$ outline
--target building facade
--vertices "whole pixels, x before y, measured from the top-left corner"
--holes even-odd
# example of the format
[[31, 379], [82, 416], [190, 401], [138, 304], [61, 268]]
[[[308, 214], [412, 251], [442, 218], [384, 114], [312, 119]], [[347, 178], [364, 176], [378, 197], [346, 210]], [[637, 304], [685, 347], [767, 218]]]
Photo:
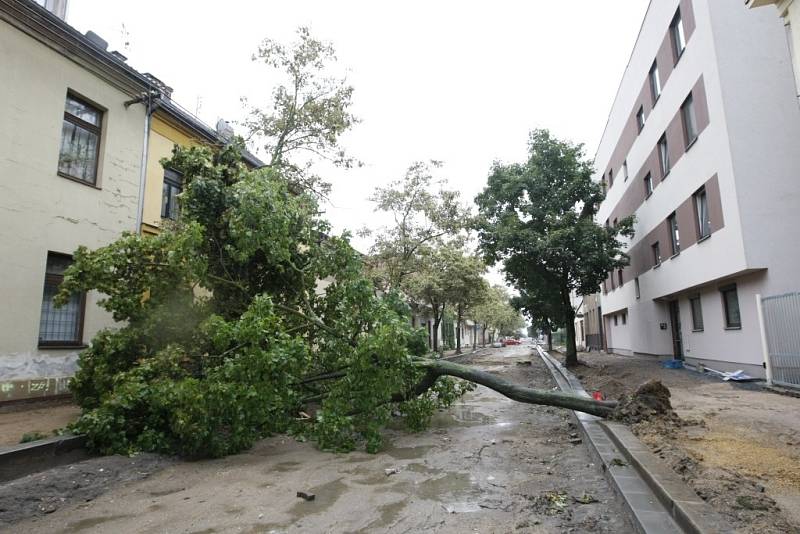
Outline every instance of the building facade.
[[630, 266], [610, 274], [602, 287], [602, 330], [608, 351], [682, 358], [720, 370], [742, 369], [755, 376], [764, 376], [756, 298], [800, 289], [796, 271], [800, 258], [797, 229], [800, 224], [800, 182], [796, 179], [800, 164], [800, 114], [784, 27], [773, 13], [748, 10], [744, 3], [725, 0], [660, 0], [650, 4], [610, 114], [596, 157], [597, 178], [607, 189], [607, 197], [598, 211], [598, 223], [612, 225], [624, 217], [635, 215], [635, 236], [628, 241]]
[[3, 121], [0, 127], [0, 169], [2, 193], [0, 197], [0, 252], [0, 301], [0, 401], [65, 393], [68, 379], [75, 371], [78, 354], [95, 332], [114, 323], [109, 315], [97, 306], [98, 294], [77, 295], [62, 309], [53, 308], [52, 299], [73, 251], [81, 245], [93, 248], [109, 244], [125, 231], [136, 232], [136, 216], [141, 178], [141, 158], [146, 129], [146, 108], [139, 99], [150, 90], [148, 81], [90, 39], [68, 26], [57, 15], [66, 12], [65, 2], [46, 2], [55, 14], [33, 2], [2, 0], [0, 4], [0, 62], [3, 66], [0, 88]]
[[796, 94], [800, 99], [800, 56], [797, 55], [800, 53], [800, 3], [793, 0], [746, 0], [747, 7], [754, 8], [768, 6], [776, 6], [778, 15], [783, 19], [786, 34], [787, 42], [792, 59], [793, 69], [795, 77], [796, 88], [795, 90]]
[[[0, 304], [0, 402], [63, 394], [77, 367], [78, 356], [99, 330], [116, 325], [109, 314], [96, 305], [101, 296], [95, 292], [74, 295], [67, 305], [55, 309], [52, 300], [75, 251], [80, 245], [93, 249], [109, 244], [126, 232], [157, 232], [164, 220], [177, 216], [177, 196], [182, 188], [181, 177], [162, 168], [160, 160], [171, 155], [174, 144], [220, 146], [230, 138], [203, 123], [171, 101], [171, 89], [154, 77], [130, 68], [121, 54], [108, 51], [106, 42], [94, 33], [80, 34], [63, 20], [67, 10], [67, 0], [0, 0], [0, 92], [3, 96], [0, 127]], [[255, 168], [262, 163], [246, 152], [244, 162]]]

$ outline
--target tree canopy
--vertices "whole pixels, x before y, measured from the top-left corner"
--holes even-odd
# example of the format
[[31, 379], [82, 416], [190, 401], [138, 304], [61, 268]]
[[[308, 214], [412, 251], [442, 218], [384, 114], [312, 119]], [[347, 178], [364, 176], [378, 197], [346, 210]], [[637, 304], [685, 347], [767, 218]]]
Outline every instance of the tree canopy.
[[567, 364], [577, 364], [574, 324], [575, 313], [570, 302], [570, 293], [593, 294], [611, 271], [626, 266], [629, 260], [620, 237], [632, 235], [633, 217], [623, 218], [614, 226], [600, 226], [593, 219], [604, 196], [601, 186], [592, 180], [593, 164], [585, 157], [583, 146], [554, 138], [548, 130], [535, 130], [530, 133], [527, 162], [511, 164], [496, 163], [490, 172], [487, 188], [475, 199], [479, 209], [478, 226], [481, 249], [490, 265], [501, 261], [507, 278], [528, 299], [525, 307], [533, 318], [543, 319], [545, 314], [559, 314], [547, 320], [567, 327]]
[[288, 46], [271, 39], [265, 39], [252, 59], [282, 72], [285, 79], [273, 90], [272, 101], [268, 106], [251, 105], [247, 100], [243, 99], [250, 112], [245, 124], [251, 136], [260, 142], [268, 155], [268, 166], [276, 170], [296, 188], [307, 189], [323, 194], [329, 192], [330, 186], [313, 173], [312, 164], [316, 161], [326, 161], [336, 166], [350, 167], [358, 162], [348, 155], [340, 144], [340, 136], [357, 123], [357, 119], [351, 112], [353, 88], [342, 79], [328, 75], [327, 71], [336, 58], [335, 51], [332, 45], [313, 38], [307, 27], [297, 29], [298, 41]]

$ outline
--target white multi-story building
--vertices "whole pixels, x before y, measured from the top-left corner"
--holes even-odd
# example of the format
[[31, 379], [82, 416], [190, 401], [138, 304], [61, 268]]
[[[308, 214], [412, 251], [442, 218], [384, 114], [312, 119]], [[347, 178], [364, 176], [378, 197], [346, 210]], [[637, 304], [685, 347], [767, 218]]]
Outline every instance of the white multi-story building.
[[598, 211], [598, 222], [611, 225], [628, 215], [636, 215], [635, 235], [629, 242], [630, 266], [610, 274], [603, 287], [602, 308], [604, 341], [609, 351], [679, 357], [722, 370], [741, 370], [764, 377], [756, 295], [772, 295], [800, 289], [800, 113], [784, 26], [773, 12], [747, 9], [745, 3], [728, 0], [660, 0], [651, 2], [616, 97], [595, 160], [597, 178], [605, 183], [609, 193]]

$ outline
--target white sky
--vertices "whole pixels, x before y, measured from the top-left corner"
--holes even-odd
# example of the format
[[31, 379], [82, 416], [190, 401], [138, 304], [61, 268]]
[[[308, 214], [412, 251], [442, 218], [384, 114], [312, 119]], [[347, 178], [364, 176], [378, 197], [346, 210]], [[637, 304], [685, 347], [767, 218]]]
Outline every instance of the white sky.
[[[362, 0], [205, 1], [187, 0], [70, 0], [67, 21], [82, 32], [92, 29], [128, 57], [128, 63], [139, 71], [152, 73], [174, 88], [173, 98], [213, 127], [219, 117], [233, 122], [244, 117], [239, 98], [245, 95], [255, 103], [268, 101], [274, 81], [266, 67], [249, 59], [264, 37], [290, 42], [298, 25], [308, 25], [314, 37], [333, 42], [349, 83], [355, 87], [353, 112], [362, 120], [343, 141], [349, 152], [367, 164], [359, 169], [323, 175], [334, 186], [327, 214], [337, 231], [375, 225], [376, 218], [367, 199], [373, 189], [401, 176], [414, 160], [437, 159], [445, 162], [442, 174], [470, 202], [483, 187], [492, 160], [523, 161], [529, 129], [547, 127], [558, 136], [585, 143], [588, 155], [593, 157], [649, 0], [496, 0], [492, 1], [440, 0], [391, 2]], [[369, 244], [354, 238], [356, 247], [365, 250]]]

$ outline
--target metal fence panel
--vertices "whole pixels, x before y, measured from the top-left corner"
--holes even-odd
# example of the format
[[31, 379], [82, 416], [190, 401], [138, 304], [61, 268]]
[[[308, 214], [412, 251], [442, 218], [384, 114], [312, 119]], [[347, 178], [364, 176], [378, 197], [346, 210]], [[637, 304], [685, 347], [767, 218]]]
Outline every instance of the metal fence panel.
[[791, 293], [787, 294], [762, 298], [762, 304], [768, 356], [772, 372], [772, 381], [776, 384], [789, 387], [800, 388], [800, 293]]

